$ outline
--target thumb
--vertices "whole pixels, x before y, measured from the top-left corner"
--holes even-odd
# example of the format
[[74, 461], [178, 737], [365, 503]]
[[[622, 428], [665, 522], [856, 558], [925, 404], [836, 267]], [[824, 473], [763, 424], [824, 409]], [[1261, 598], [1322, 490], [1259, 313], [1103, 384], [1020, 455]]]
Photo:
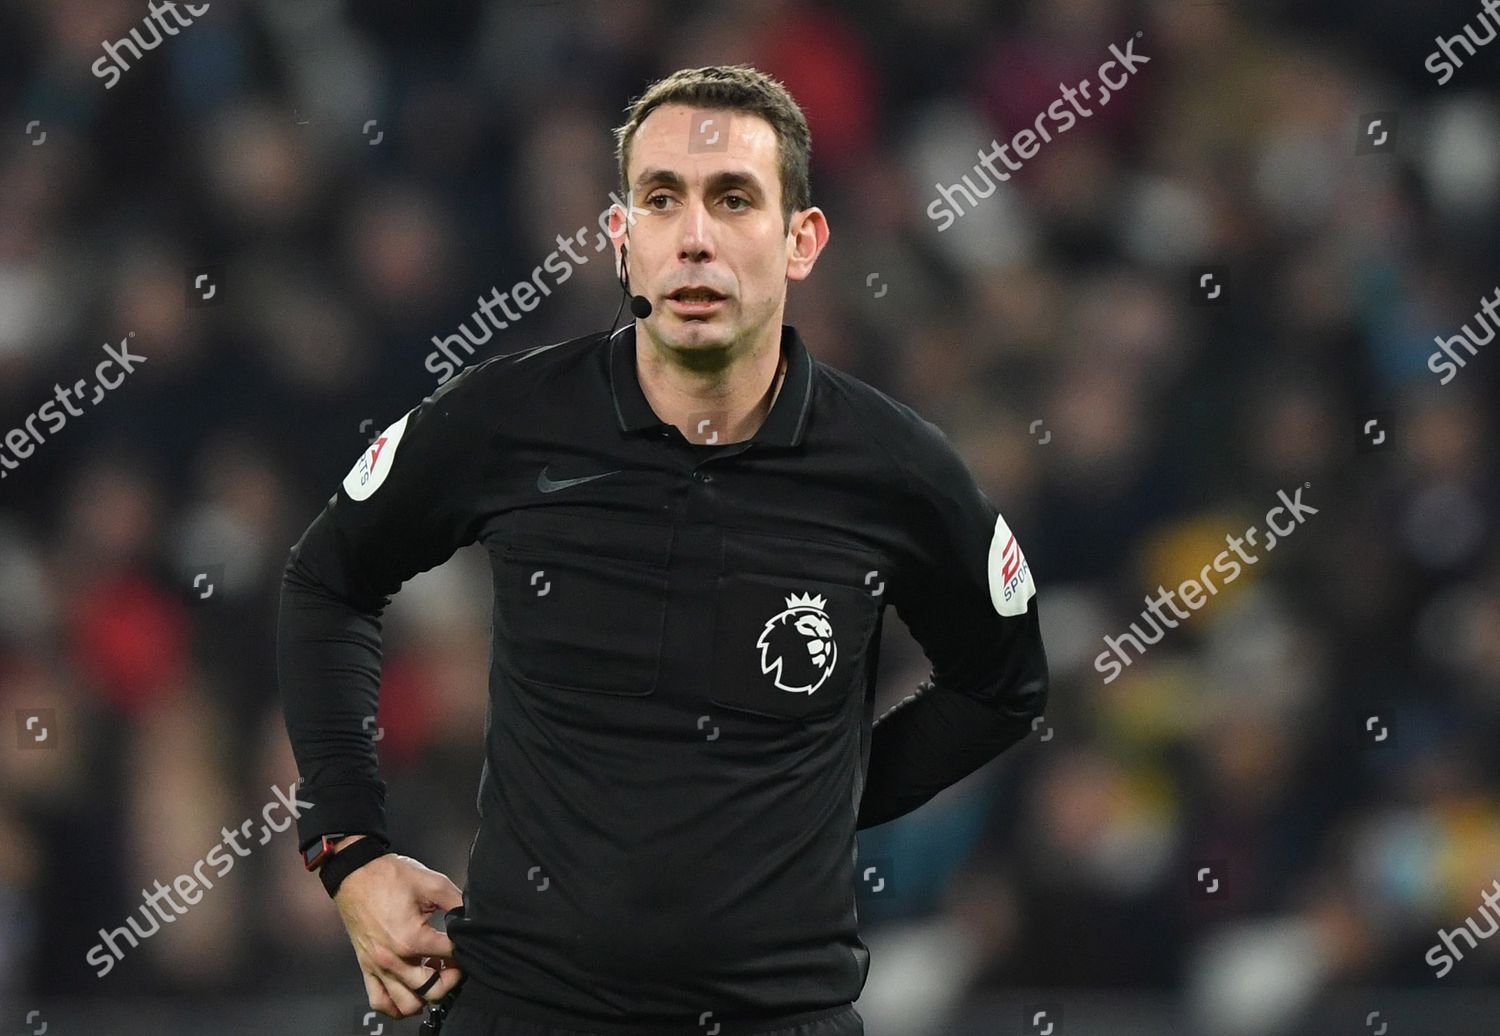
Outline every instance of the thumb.
[[436, 871], [428, 870], [418, 890], [426, 905], [447, 910], [462, 905], [463, 899], [461, 891], [446, 875]]
[[438, 931], [424, 922], [408, 943], [412, 956], [434, 957], [450, 961], [455, 959], [455, 948], [450, 938], [444, 933]]

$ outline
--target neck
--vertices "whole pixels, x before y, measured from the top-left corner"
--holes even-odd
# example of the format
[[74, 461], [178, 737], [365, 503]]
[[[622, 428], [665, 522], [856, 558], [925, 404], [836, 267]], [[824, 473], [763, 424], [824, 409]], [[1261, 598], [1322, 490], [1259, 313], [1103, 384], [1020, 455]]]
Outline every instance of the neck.
[[641, 335], [637, 324], [636, 363], [638, 380], [650, 406], [663, 421], [676, 426], [690, 443], [732, 444], [751, 438], [768, 417], [785, 377], [786, 358], [780, 346], [780, 324], [776, 324], [776, 338], [759, 344], [757, 351], [734, 358], [719, 366], [689, 365], [683, 362], [683, 351], [662, 347], [648, 335]]

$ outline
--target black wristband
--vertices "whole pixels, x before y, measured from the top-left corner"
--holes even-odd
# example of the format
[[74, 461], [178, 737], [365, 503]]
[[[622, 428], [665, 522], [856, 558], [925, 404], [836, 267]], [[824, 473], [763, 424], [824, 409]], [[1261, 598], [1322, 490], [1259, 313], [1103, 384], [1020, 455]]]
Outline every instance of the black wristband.
[[389, 844], [382, 839], [372, 835], [367, 836], [334, 852], [332, 856], [318, 868], [319, 877], [331, 898], [335, 896], [344, 879], [355, 870], [374, 859], [390, 852]]

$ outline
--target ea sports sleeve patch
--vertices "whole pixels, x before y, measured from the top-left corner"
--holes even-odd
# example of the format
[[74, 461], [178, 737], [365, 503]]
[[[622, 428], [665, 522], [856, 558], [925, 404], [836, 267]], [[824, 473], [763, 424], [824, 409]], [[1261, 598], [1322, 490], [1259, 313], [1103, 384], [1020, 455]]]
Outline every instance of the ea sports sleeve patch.
[[386, 479], [394, 463], [396, 454], [408, 422], [413, 412], [409, 411], [383, 431], [375, 439], [363, 452], [343, 480], [342, 485], [349, 497], [356, 502], [366, 500], [377, 491]]
[[1017, 616], [1026, 612], [1028, 603], [1036, 592], [1029, 565], [1017, 540], [1002, 516], [997, 515], [988, 553], [988, 584], [991, 600], [998, 614], [1005, 616]]

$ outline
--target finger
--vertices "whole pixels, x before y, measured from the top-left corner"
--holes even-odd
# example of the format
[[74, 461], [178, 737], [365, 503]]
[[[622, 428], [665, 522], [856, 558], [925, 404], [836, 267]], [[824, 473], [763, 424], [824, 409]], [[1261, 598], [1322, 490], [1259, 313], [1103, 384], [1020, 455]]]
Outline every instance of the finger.
[[382, 968], [379, 974], [388, 987], [394, 982], [399, 984], [407, 991], [412, 991], [426, 983], [436, 969], [422, 966], [418, 963], [419, 957], [413, 957], [409, 959], [400, 959]]
[[441, 970], [440, 979], [424, 997], [430, 1002], [436, 1002], [440, 1000], [456, 987], [463, 977], [461, 970], [456, 965], [449, 965]]
[[462, 973], [458, 966], [433, 958], [425, 958], [421, 965], [429, 970], [429, 977], [422, 985], [428, 987], [424, 990], [421, 986], [416, 987], [413, 992], [429, 1003], [437, 1003], [454, 988], [462, 978]]
[[430, 1001], [429, 994], [442, 977], [440, 970], [435, 967], [429, 967], [424, 963], [428, 973], [426, 979], [419, 985], [413, 988], [414, 994], [425, 1001]]
[[[398, 1017], [408, 1017], [419, 1013], [423, 1007], [423, 1002], [413, 993], [412, 988], [404, 984], [400, 978], [381, 975], [380, 979], [387, 993], [398, 1009]], [[414, 984], [420, 985], [425, 976]]]
[[369, 1004], [372, 1009], [393, 1018], [401, 1017], [397, 1007], [386, 992], [384, 987], [374, 975], [364, 972], [363, 977]]

